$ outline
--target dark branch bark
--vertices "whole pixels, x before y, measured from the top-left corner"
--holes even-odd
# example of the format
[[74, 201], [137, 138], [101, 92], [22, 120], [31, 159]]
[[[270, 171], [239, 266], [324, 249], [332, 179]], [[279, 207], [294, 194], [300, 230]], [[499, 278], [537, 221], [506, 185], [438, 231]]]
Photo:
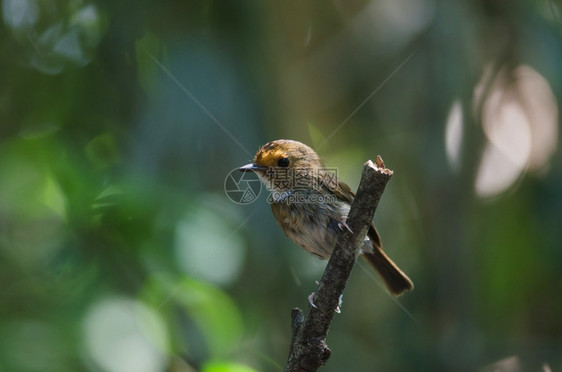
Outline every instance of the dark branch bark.
[[313, 301], [317, 308], [310, 306], [306, 318], [298, 307], [292, 310], [292, 323], [293, 337], [288, 360], [284, 372], [313, 372], [326, 363], [330, 356], [331, 352], [325, 341], [334, 314], [363, 242], [385, 187], [394, 172], [385, 168], [382, 159], [378, 155], [376, 165], [369, 161], [365, 163], [360, 184], [353, 202], [346, 222], [353, 234], [344, 229], [339, 237], [335, 248], [326, 268]]

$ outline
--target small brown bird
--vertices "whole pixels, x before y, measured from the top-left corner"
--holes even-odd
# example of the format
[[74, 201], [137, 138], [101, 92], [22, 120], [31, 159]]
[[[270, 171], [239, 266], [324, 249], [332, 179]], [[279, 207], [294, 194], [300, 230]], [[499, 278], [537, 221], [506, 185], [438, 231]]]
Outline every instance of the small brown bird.
[[[324, 167], [322, 162], [314, 150], [308, 146], [297, 141], [281, 139], [267, 143], [258, 150], [253, 162], [240, 168], [241, 171], [250, 171], [255, 172], [271, 193], [268, 199], [275, 219], [288, 237], [305, 250], [322, 259], [328, 259], [334, 249], [339, 231], [343, 227], [347, 227], [345, 222], [355, 195], [347, 184], [337, 179], [334, 173]], [[391, 293], [397, 295], [413, 288], [413, 283], [382, 250], [381, 240], [372, 222], [360, 253], [374, 268], [381, 277]]]

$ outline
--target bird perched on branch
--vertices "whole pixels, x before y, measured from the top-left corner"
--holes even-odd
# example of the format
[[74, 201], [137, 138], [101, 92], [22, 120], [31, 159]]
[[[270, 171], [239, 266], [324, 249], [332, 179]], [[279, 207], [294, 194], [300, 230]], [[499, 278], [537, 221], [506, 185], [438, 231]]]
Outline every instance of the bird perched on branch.
[[[313, 149], [306, 145], [297, 141], [280, 139], [267, 143], [258, 150], [253, 162], [240, 168], [241, 171], [252, 171], [258, 176], [271, 193], [268, 199], [275, 219], [288, 237], [305, 250], [322, 259], [328, 259], [335, 247], [339, 229], [348, 228], [345, 222], [355, 195], [348, 185], [338, 179], [334, 169], [327, 169]], [[383, 251], [381, 240], [372, 221], [360, 252], [361, 256], [369, 262], [381, 277], [391, 293], [397, 295], [413, 288], [413, 283]]]

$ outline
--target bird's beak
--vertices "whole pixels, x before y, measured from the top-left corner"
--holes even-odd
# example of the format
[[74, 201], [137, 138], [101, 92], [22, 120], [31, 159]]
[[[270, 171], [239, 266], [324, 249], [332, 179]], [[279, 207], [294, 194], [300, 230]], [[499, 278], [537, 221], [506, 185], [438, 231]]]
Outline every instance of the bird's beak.
[[257, 164], [253, 163], [252, 163], [245, 165], [239, 168], [239, 171], [244, 172], [246, 172], [258, 170], [262, 168], [263, 167], [259, 167]]

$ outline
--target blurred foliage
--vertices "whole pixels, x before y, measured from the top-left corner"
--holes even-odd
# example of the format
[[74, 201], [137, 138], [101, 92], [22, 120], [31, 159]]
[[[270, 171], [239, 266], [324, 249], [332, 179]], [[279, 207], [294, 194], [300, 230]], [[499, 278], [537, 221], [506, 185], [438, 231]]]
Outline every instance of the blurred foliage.
[[324, 266], [285, 238], [271, 216], [264, 191], [254, 203], [235, 205], [223, 191], [228, 172], [250, 161], [259, 145], [275, 138], [292, 138], [312, 145], [352, 188], [357, 187], [363, 162], [380, 154], [395, 172], [375, 218], [388, 252], [414, 280], [416, 289], [394, 302], [378, 285], [371, 272], [358, 267], [347, 286], [342, 314], [335, 318], [328, 341], [333, 353], [325, 371], [439, 371], [533, 371], [562, 369], [562, 225], [562, 159], [558, 112], [562, 95], [562, 4], [555, 1], [459, 1], [405, 0], [278, 2], [47, 0], [1, 0], [0, 85], [0, 371], [281, 371], [291, 339], [290, 308], [305, 307]]

